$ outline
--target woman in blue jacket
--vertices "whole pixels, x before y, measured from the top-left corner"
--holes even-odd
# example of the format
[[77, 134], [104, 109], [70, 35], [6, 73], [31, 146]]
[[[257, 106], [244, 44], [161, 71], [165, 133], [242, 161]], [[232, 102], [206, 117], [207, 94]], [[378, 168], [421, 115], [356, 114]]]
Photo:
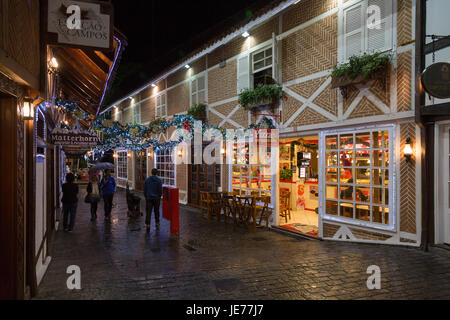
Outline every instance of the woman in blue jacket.
[[110, 170], [106, 170], [104, 178], [102, 180], [101, 185], [104, 203], [105, 216], [105, 220], [110, 220], [113, 203], [114, 194], [116, 190], [116, 184], [115, 180], [111, 175], [111, 174]]

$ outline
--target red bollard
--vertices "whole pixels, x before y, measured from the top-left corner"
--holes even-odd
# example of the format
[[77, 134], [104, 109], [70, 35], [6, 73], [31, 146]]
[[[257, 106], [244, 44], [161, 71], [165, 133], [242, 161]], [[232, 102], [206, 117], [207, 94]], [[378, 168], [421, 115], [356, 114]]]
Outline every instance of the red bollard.
[[171, 227], [170, 225], [171, 236], [178, 237], [180, 233], [179, 230], [179, 189], [171, 187], [163, 187], [163, 218], [170, 221]]

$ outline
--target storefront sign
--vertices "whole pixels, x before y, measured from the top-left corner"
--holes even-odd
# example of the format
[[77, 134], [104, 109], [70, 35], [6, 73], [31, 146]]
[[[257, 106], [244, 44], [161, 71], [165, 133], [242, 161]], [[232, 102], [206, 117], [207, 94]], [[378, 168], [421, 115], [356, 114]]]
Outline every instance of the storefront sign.
[[113, 8], [110, 3], [100, 2], [89, 2], [62, 0], [48, 0], [47, 18], [48, 44], [67, 45], [73, 47], [89, 48], [101, 50], [109, 50], [113, 48], [112, 44], [113, 20]]
[[91, 147], [99, 145], [100, 140], [96, 134], [77, 130], [71, 131], [64, 129], [60, 129], [58, 128], [53, 131], [51, 135], [52, 140], [53, 144], [63, 146], [74, 146], [87, 147]]
[[424, 88], [426, 92], [432, 96], [437, 98], [444, 99], [450, 98], [450, 63], [435, 63], [426, 69], [422, 76], [422, 83]]

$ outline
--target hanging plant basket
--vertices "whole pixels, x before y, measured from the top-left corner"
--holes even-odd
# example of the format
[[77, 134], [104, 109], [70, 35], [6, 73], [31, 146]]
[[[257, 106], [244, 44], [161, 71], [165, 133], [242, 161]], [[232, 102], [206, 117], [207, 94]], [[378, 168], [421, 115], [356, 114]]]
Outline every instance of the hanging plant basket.
[[332, 73], [332, 82], [331, 84], [332, 88], [339, 88], [345, 99], [348, 99], [348, 86], [362, 83], [366, 83], [373, 80], [380, 80], [382, 84], [383, 90], [386, 90], [386, 81], [390, 67], [391, 54], [387, 54], [375, 53], [370, 55], [365, 53], [361, 56], [354, 56], [350, 57], [349, 62], [335, 66], [335, 67]]

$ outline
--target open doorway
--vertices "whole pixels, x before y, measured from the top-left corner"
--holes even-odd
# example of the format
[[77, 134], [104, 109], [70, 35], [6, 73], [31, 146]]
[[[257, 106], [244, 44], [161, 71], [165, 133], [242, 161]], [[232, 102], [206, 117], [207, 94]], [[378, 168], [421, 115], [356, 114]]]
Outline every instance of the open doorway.
[[279, 227], [286, 230], [307, 236], [317, 238], [319, 233], [319, 170], [319, 140], [318, 136], [287, 139], [280, 139], [280, 179], [279, 183], [280, 193], [280, 198]]

